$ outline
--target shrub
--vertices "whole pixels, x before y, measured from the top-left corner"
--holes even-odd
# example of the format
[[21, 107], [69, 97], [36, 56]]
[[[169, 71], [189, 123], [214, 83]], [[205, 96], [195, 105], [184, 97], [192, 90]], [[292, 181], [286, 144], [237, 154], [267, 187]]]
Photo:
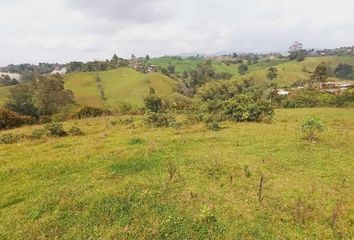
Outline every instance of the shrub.
[[53, 123], [48, 123], [44, 125], [44, 129], [46, 132], [47, 136], [52, 136], [57, 137], [66, 136], [67, 134], [64, 130], [62, 124], [63, 123], [51, 122]]
[[256, 101], [250, 97], [246, 95], [240, 95], [226, 101], [224, 105], [225, 112], [224, 113], [226, 117], [232, 120], [239, 122], [245, 121], [252, 122], [259, 122], [265, 119], [271, 119], [274, 113], [274, 108], [270, 101], [262, 100]]
[[310, 117], [306, 119], [305, 119], [300, 123], [300, 127], [302, 131], [305, 135], [305, 138], [310, 141], [313, 141], [317, 139], [317, 133], [320, 132], [324, 131], [325, 128], [323, 123], [322, 123], [320, 119], [314, 117]]
[[68, 132], [70, 135], [75, 136], [79, 136], [84, 134], [81, 129], [77, 126], [73, 126]]
[[46, 134], [46, 131], [43, 129], [36, 129], [32, 132], [31, 137], [35, 139], [40, 139], [42, 137]]
[[95, 107], [87, 106], [86, 106], [82, 108], [77, 112], [77, 116], [79, 119], [84, 118], [98, 117], [99, 116], [108, 115], [112, 113], [109, 110]]
[[222, 119], [221, 118], [221, 117], [215, 114], [201, 114], [200, 117], [201, 119], [206, 125], [209, 130], [217, 131], [220, 130], [220, 125], [219, 125]]
[[0, 143], [3, 144], [10, 144], [18, 142], [21, 138], [21, 137], [22, 136], [13, 134], [9, 133], [11, 134], [5, 134], [0, 137]]
[[152, 112], [158, 112], [162, 110], [163, 110], [162, 99], [154, 94], [150, 94], [150, 95], [144, 98], [144, 104], [146, 109]]
[[169, 113], [157, 112], [147, 111], [144, 116], [143, 121], [145, 124], [151, 127], [168, 127], [172, 122], [176, 122], [175, 121], [174, 117], [168, 114]]
[[334, 72], [334, 74], [338, 77], [350, 79], [351, 78], [354, 76], [353, 73], [353, 66], [348, 64], [340, 63], [336, 68]]
[[8, 129], [18, 127], [25, 124], [29, 124], [33, 122], [32, 118], [31, 117], [23, 116], [18, 115], [18, 114], [3, 108], [0, 108], [0, 129]]

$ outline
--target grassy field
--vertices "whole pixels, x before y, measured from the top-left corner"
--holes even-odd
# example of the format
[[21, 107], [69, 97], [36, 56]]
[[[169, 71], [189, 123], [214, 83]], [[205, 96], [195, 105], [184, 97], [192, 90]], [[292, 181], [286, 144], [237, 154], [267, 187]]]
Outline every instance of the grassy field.
[[[278, 78], [271, 81], [280, 85], [278, 86], [284, 87], [288, 86], [298, 80], [305, 80], [309, 79], [310, 75], [321, 62], [325, 62], [328, 66], [330, 72], [333, 72], [339, 63], [344, 63], [354, 65], [354, 57], [342, 57], [326, 56], [324, 57], [307, 57], [303, 62], [280, 60], [275, 60], [268, 62], [264, 61], [260, 61], [259, 63], [254, 65], [250, 65], [249, 72], [243, 76], [238, 75], [234, 75], [234, 79], [254, 79], [256, 83], [260, 84], [265, 83], [269, 83], [270, 80], [267, 79], [267, 68], [271, 66], [275, 66], [278, 71]], [[328, 81], [335, 80], [344, 80], [332, 76], [327, 79]]]
[[153, 58], [149, 60], [149, 64], [151, 64], [166, 68], [168, 67], [170, 63], [175, 66], [175, 72], [178, 73], [182, 73], [185, 71], [190, 71], [196, 68], [198, 64], [202, 63], [204, 61], [202, 60], [180, 59], [173, 57], [161, 57], [159, 58]]
[[[121, 68], [113, 70], [96, 73], [89, 72], [87, 73], [76, 73], [65, 75], [65, 87], [73, 91], [77, 102], [84, 105], [101, 106], [107, 107], [112, 109], [116, 108], [123, 103], [128, 103], [137, 106], [141, 106], [143, 102], [143, 97], [148, 95], [150, 86], [154, 88], [157, 94], [162, 95], [168, 95], [173, 93], [175, 88], [176, 82], [173, 80], [159, 73], [143, 74], [132, 69], [128, 68]], [[103, 100], [96, 82], [96, 76], [99, 76], [106, 99]]]
[[[16, 144], [0, 145], [0, 239], [350, 239], [354, 234], [354, 156], [354, 109], [291, 109], [277, 111], [273, 123], [224, 123], [220, 132], [207, 131], [203, 125], [184, 126], [180, 128], [152, 129], [140, 126], [138, 118], [133, 124], [113, 126], [109, 124], [114, 117], [109, 117], [68, 122], [64, 124], [66, 129], [76, 124], [85, 132], [84, 136], [27, 140]], [[326, 126], [326, 131], [320, 135], [320, 140], [312, 144], [302, 139], [298, 127], [299, 121], [310, 114], [321, 118]], [[41, 126], [31, 126], [3, 132], [28, 134]], [[261, 197], [259, 202], [259, 186], [261, 175], [264, 179]]]

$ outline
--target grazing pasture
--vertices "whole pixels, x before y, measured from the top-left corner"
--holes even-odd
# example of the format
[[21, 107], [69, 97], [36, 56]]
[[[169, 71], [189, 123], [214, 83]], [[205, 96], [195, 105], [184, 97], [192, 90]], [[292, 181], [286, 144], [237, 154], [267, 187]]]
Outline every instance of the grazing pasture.
[[[120, 121], [128, 124], [113, 124], [119, 118], [114, 116], [65, 122], [63, 127], [68, 130], [73, 126], [79, 126], [85, 135], [58, 137], [45, 137], [38, 139], [24, 139], [14, 144], [0, 144], [0, 239], [202, 239], [350, 239], [354, 234], [354, 156], [354, 109], [299, 109], [277, 110], [272, 123], [223, 123], [220, 131], [208, 131], [204, 125], [195, 124], [172, 128], [148, 128], [142, 125], [139, 117], [134, 117], [134, 121]], [[304, 140], [298, 124], [307, 116], [318, 116], [325, 125], [325, 131], [319, 134], [319, 140], [312, 142]], [[23, 134], [27, 136], [42, 126], [27, 126], [22, 128], [1, 132], [1, 134]], [[176, 116], [179, 122], [184, 122], [185, 116]]]

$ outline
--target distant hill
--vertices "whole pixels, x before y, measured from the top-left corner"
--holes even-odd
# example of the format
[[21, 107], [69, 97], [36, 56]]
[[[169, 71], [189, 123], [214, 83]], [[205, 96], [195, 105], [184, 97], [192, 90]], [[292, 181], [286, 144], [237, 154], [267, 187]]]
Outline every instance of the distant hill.
[[[270, 82], [266, 76], [268, 67], [273, 66], [277, 67], [278, 72], [278, 78], [271, 81], [277, 84], [282, 87], [288, 86], [295, 82], [299, 80], [305, 80], [309, 78], [311, 74], [315, 69], [321, 62], [325, 62], [327, 65], [330, 73], [333, 73], [339, 63], [343, 63], [348, 64], [354, 66], [354, 57], [350, 56], [338, 57], [340, 56], [326, 56], [322, 57], [308, 57], [302, 62], [283, 60], [261, 61], [257, 64], [249, 66], [249, 72], [241, 77], [238, 73], [233, 77], [236, 79], [252, 79], [258, 84]], [[328, 80], [344, 80], [333, 76], [328, 78]]]
[[[152, 73], [144, 74], [136, 71], [130, 68], [119, 68], [113, 70], [98, 72], [82, 72], [72, 73], [64, 75], [65, 87], [73, 91], [77, 102], [80, 104], [105, 107], [113, 109], [117, 108], [123, 103], [128, 103], [135, 106], [141, 106], [143, 103], [143, 97], [149, 93], [149, 88], [153, 87], [158, 95], [166, 96], [174, 93], [178, 82], [160, 73]], [[212, 63], [216, 72], [221, 73], [226, 72], [231, 74], [233, 79], [242, 81], [244, 79], [253, 79], [258, 84], [277, 83], [279, 87], [286, 87], [297, 81], [306, 80], [320, 63], [324, 62], [328, 65], [330, 73], [333, 73], [340, 62], [354, 66], [354, 56], [324, 56], [322, 57], [307, 57], [304, 62], [291, 61], [284, 59], [259, 60], [257, 64], [249, 65], [249, 70], [247, 74], [241, 76], [238, 71], [239, 64], [226, 64], [219, 60], [214, 59]], [[175, 66], [176, 72], [180, 74], [184, 71], [190, 71], [196, 68], [203, 60], [198, 58], [193, 59], [189, 59], [174, 57], [161, 57], [149, 59], [149, 64], [153, 64], [159, 67], [167, 67], [170, 63]], [[267, 69], [274, 65], [278, 70], [278, 77], [271, 81], [267, 79]], [[0, 87], [0, 105], [3, 104], [8, 94], [10, 87]], [[96, 81], [96, 74], [100, 79], [105, 99], [103, 99], [101, 91]], [[331, 77], [327, 80], [343, 80], [336, 77]]]
[[[176, 82], [170, 78], [159, 73], [154, 73], [144, 74], [136, 71], [130, 68], [120, 68], [114, 70], [98, 72], [85, 72], [73, 73], [65, 75], [65, 87], [73, 91], [75, 96], [76, 101], [80, 104], [86, 105], [106, 107], [113, 109], [119, 107], [120, 104], [127, 103], [136, 106], [141, 106], [143, 103], [143, 97], [149, 94], [150, 87], [154, 88], [156, 94], [163, 96], [165, 95], [169, 95], [175, 92]], [[99, 76], [101, 88], [103, 89], [105, 100], [102, 96], [96, 80]]]

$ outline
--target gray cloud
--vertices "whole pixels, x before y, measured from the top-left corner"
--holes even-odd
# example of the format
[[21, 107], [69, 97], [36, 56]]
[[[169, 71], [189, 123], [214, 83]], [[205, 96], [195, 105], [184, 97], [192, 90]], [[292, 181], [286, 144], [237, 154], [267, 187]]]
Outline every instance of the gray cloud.
[[162, 0], [148, 0], [144, 1], [140, 0], [107, 0], [103, 1], [91, 0], [68, 0], [67, 3], [69, 7], [72, 7], [87, 14], [88, 17], [93, 18], [102, 18], [112, 20], [116, 20], [124, 22], [142, 23], [146, 23], [155, 21], [159, 21], [169, 17], [168, 13], [160, 10]]
[[181, 0], [177, 1], [167, 0], [53, 0], [20, 0], [0, 1], [0, 8], [3, 12], [0, 16], [0, 65], [24, 62], [64, 62], [75, 60], [105, 59], [116, 53], [120, 56], [129, 57], [131, 53], [141, 56], [148, 54], [155, 56], [185, 52], [196, 52], [211, 53], [225, 50], [236, 51], [286, 51], [293, 40], [303, 41], [305, 47], [336, 47], [354, 44], [354, 2], [350, 0], [299, 0], [295, 2], [288, 0], [251, 0], [247, 1], [235, 0]]

